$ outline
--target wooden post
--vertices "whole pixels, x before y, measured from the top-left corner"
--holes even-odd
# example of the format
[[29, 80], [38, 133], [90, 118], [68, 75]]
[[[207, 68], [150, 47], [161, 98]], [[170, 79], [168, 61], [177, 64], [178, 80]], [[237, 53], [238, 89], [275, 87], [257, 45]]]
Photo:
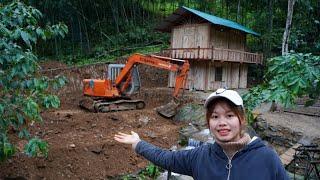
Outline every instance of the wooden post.
[[200, 57], [200, 46], [198, 46], [198, 51], [197, 55], [198, 54], [197, 58], [199, 61]]
[[213, 54], [214, 56], [213, 50], [214, 52], [214, 46], [212, 45], [211, 58], [214, 62]]

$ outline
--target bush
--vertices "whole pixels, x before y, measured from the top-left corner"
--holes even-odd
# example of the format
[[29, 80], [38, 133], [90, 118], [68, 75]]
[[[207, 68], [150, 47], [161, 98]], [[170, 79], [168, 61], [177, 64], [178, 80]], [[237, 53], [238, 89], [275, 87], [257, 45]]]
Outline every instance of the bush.
[[1, 52], [0, 57], [0, 139], [0, 160], [4, 160], [12, 155], [16, 152], [16, 148], [10, 141], [10, 137], [9, 132], [13, 132], [12, 136], [15, 134], [22, 138], [29, 140], [25, 147], [25, 153], [31, 156], [35, 156], [41, 153], [46, 156], [48, 148], [47, 143], [36, 137], [31, 137], [28, 129], [31, 124], [42, 121], [40, 114], [41, 108], [54, 108], [58, 107], [60, 103], [57, 96], [50, 94], [49, 89], [57, 89], [65, 84], [65, 77], [59, 77], [51, 79], [39, 74], [39, 66], [37, 62], [37, 56], [33, 53], [32, 48], [37, 42], [38, 39], [46, 40], [56, 36], [64, 36], [67, 32], [67, 27], [63, 24], [59, 24], [42, 28], [38, 25], [38, 21], [42, 16], [41, 12], [31, 6], [27, 6], [23, 3], [18, 1], [14, 1], [9, 4], [0, 7], [0, 33], [2, 38], [0, 40], [0, 48]]

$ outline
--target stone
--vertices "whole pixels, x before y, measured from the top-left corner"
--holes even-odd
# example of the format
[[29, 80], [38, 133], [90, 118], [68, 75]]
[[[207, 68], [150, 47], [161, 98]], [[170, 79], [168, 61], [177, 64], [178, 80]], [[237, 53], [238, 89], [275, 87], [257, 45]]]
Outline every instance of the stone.
[[153, 132], [148, 131], [147, 133], [146, 131], [146, 136], [147, 136], [153, 139], [157, 138], [157, 135]]
[[206, 142], [212, 140], [212, 136], [209, 129], [204, 129], [191, 135], [191, 138], [202, 142]]
[[149, 123], [150, 119], [149, 117], [145, 116], [139, 118], [139, 123], [140, 121], [143, 125], [147, 125]]
[[93, 147], [89, 150], [95, 154], [100, 154], [102, 152], [102, 148], [100, 147]]
[[70, 144], [69, 147], [74, 148], [77, 146], [74, 144]]

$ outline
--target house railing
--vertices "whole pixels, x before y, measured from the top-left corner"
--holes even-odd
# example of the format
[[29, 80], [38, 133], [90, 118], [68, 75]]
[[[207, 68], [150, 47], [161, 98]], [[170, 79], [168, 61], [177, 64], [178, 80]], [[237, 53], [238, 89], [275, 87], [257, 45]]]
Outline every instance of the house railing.
[[205, 60], [209, 60], [226, 61], [231, 62], [250, 63], [263, 64], [263, 55], [258, 53], [253, 53], [242, 51], [230, 49], [216, 48], [203, 48], [197, 47], [199, 48], [178, 48], [164, 49], [160, 52], [162, 56], [179, 59], [184, 59]]

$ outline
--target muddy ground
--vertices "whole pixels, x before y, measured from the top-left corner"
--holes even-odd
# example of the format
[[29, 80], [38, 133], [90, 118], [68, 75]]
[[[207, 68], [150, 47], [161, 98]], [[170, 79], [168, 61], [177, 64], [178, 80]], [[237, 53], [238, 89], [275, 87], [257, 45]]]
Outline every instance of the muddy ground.
[[[70, 69], [60, 71], [70, 79], [69, 84], [62, 90], [55, 92], [59, 95], [61, 102], [61, 107], [58, 109], [43, 111], [42, 115], [44, 122], [31, 127], [31, 134], [36, 135], [48, 142], [50, 149], [48, 158], [39, 157], [37, 158], [30, 158], [19, 151], [12, 159], [0, 164], [0, 179], [92, 179], [113, 179], [125, 174], [137, 172], [148, 165], [148, 162], [133, 152], [130, 146], [118, 143], [113, 140], [114, 134], [120, 131], [128, 133], [133, 130], [138, 133], [142, 139], [164, 148], [169, 148], [173, 145], [177, 144], [179, 137], [179, 130], [188, 124], [188, 122], [176, 122], [170, 119], [166, 119], [158, 115], [154, 110], [155, 107], [165, 104], [171, 100], [170, 96], [172, 89], [158, 88], [167, 86], [167, 74], [165, 71], [151, 70], [143, 65], [140, 69], [142, 78], [143, 90], [136, 96], [145, 99], [147, 105], [145, 109], [141, 110], [127, 111], [107, 113], [92, 113], [84, 111], [78, 107], [78, 101], [82, 98], [81, 87], [81, 79], [92, 76], [101, 76], [104, 72], [105, 66], [99, 65], [94, 67]], [[47, 70], [57, 68], [67, 68], [64, 64], [53, 62], [44, 64], [42, 69]], [[272, 114], [272, 120], [281, 122], [285, 119], [282, 115]], [[26, 142], [17, 140], [20, 151]], [[51, 76], [57, 75], [56, 71], [45, 72], [46, 75]], [[197, 92], [190, 96], [200, 96]], [[287, 119], [293, 119], [298, 116], [292, 116]], [[319, 117], [312, 121], [318, 121]], [[299, 117], [298, 121], [304, 118]]]
[[[129, 145], [125, 145], [115, 142], [113, 139], [114, 134], [120, 131], [128, 133], [132, 130], [140, 134], [141, 138], [161, 147], [168, 148], [177, 143], [179, 134], [179, 129], [185, 124], [175, 122], [160, 116], [155, 112], [154, 108], [171, 100], [170, 94], [173, 90], [171, 89], [164, 93], [162, 89], [157, 90], [156, 87], [166, 86], [167, 80], [167, 72], [154, 69], [149, 71], [150, 67], [141, 66], [140, 71], [145, 73], [142, 77], [143, 88], [153, 87], [153, 93], [148, 90], [143, 90], [136, 96], [144, 98], [147, 105], [145, 109], [141, 110], [127, 111], [107, 113], [92, 113], [84, 111], [78, 107], [78, 101], [82, 98], [81, 85], [82, 78], [99, 77], [104, 77], [106, 64], [99, 64], [95, 66], [76, 68], [69, 68], [65, 65], [59, 62], [47, 62], [41, 65], [44, 74], [50, 77], [60, 74], [65, 75], [69, 80], [67, 86], [55, 93], [60, 96], [61, 104], [60, 109], [48, 110], [41, 112], [44, 122], [31, 127], [31, 134], [36, 135], [48, 142], [50, 149], [48, 158], [29, 158], [24, 154], [19, 152], [12, 158], [0, 165], [0, 179], [14, 179], [18, 178], [25, 179], [111, 179], [120, 175], [137, 172], [148, 165], [148, 162], [134, 153]], [[17, 140], [18, 146], [21, 151], [26, 141]], [[57, 68], [66, 68], [68, 69], [57, 70], [53, 70]]]
[[[153, 106], [149, 106], [143, 110], [107, 113], [92, 113], [84, 111], [78, 108], [76, 100], [82, 95], [69, 94], [71, 95], [61, 98], [62, 105], [60, 109], [42, 112], [42, 116], [45, 121], [32, 127], [31, 133], [37, 135], [49, 143], [50, 149], [48, 158], [29, 158], [22, 153], [17, 153], [16, 156], [1, 165], [0, 177], [4, 178], [7, 177], [13, 178], [22, 177], [26, 179], [108, 179], [123, 174], [135, 172], [147, 166], [148, 162], [135, 154], [128, 145], [123, 145], [116, 142], [113, 139], [114, 134], [120, 131], [128, 133], [132, 130], [140, 134], [141, 138], [164, 148], [170, 148], [170, 146], [177, 143], [179, 130], [183, 125], [164, 118], [160, 116], [153, 110]], [[21, 147], [25, 142], [21, 141], [18, 143]]]

